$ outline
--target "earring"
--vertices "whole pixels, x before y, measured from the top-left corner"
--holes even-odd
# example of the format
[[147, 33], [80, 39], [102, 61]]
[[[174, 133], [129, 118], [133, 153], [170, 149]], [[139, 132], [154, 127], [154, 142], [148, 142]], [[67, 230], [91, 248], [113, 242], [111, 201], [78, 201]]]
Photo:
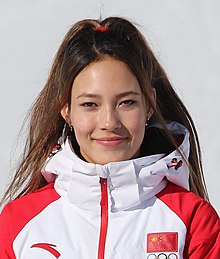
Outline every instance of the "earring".
[[150, 118], [150, 117], [147, 116], [145, 126], [146, 128], [148, 126], [148, 122]]
[[69, 124], [68, 123], [70, 130], [70, 131], [72, 134], [74, 130], [73, 125]]

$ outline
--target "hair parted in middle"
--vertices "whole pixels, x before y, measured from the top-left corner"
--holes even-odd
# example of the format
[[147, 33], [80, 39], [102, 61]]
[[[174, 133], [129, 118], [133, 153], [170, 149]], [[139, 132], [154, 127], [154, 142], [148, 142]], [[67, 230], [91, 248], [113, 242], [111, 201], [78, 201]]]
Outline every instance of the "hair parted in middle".
[[[154, 55], [145, 38], [133, 23], [125, 19], [118, 17], [110, 17], [103, 20], [86, 19], [78, 22], [72, 26], [66, 35], [57, 53], [47, 82], [34, 104], [30, 120], [29, 137], [27, 141], [23, 160], [8, 191], [7, 195], [14, 194], [15, 189], [22, 186], [28, 178], [29, 179], [20, 193], [19, 196], [33, 191], [45, 184], [43, 177], [40, 172], [43, 165], [52, 148], [56, 143], [62, 132], [65, 122], [60, 112], [66, 103], [71, 104], [71, 91], [74, 80], [81, 71], [91, 63], [99, 61], [108, 56], [124, 62], [136, 77], [147, 104], [153, 108], [154, 114], [148, 123], [157, 122], [162, 124], [168, 139], [175, 142], [171, 135], [166, 128], [166, 120], [177, 121], [186, 127], [190, 133], [190, 155], [189, 159], [190, 169], [190, 189], [202, 197], [207, 198], [203, 176], [201, 162], [201, 154], [197, 134], [192, 120], [187, 110], [178, 96], [172, 87], [166, 74]], [[153, 88], [156, 90], [157, 98], [156, 107], [151, 99], [151, 92]], [[101, 30], [100, 27], [106, 28]]]

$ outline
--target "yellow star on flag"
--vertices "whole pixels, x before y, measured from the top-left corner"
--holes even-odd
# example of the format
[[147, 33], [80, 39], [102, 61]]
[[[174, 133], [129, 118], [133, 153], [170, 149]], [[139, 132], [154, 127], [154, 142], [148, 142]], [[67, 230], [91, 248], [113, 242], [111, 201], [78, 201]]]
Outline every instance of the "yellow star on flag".
[[156, 237], [152, 237], [151, 240], [152, 242], [156, 242], [157, 238]]

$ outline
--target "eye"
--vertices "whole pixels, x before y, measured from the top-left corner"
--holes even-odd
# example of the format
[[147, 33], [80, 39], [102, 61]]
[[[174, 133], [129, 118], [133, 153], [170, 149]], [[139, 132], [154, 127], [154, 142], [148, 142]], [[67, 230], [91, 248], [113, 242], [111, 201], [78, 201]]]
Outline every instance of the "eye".
[[97, 107], [96, 103], [92, 102], [85, 102], [81, 104], [80, 105], [80, 106], [88, 108], [92, 108]]
[[120, 105], [125, 106], [129, 106], [133, 105], [137, 103], [137, 101], [133, 100], [125, 100], [121, 102]]

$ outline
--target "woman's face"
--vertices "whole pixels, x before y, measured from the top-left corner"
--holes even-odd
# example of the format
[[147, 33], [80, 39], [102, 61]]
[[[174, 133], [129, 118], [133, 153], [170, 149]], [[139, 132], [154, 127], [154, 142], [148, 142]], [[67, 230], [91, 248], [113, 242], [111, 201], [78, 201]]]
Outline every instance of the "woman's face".
[[71, 98], [71, 107], [64, 106], [61, 113], [65, 120], [73, 126], [76, 138], [80, 148], [81, 155], [86, 161], [99, 164], [105, 164], [111, 162], [126, 160], [136, 157], [139, 152], [140, 146], [143, 140], [147, 118], [152, 114], [152, 110], [147, 107], [137, 79], [127, 66], [122, 62], [112, 58], [105, 58], [100, 61], [92, 63], [79, 73], [75, 79], [72, 87]]

